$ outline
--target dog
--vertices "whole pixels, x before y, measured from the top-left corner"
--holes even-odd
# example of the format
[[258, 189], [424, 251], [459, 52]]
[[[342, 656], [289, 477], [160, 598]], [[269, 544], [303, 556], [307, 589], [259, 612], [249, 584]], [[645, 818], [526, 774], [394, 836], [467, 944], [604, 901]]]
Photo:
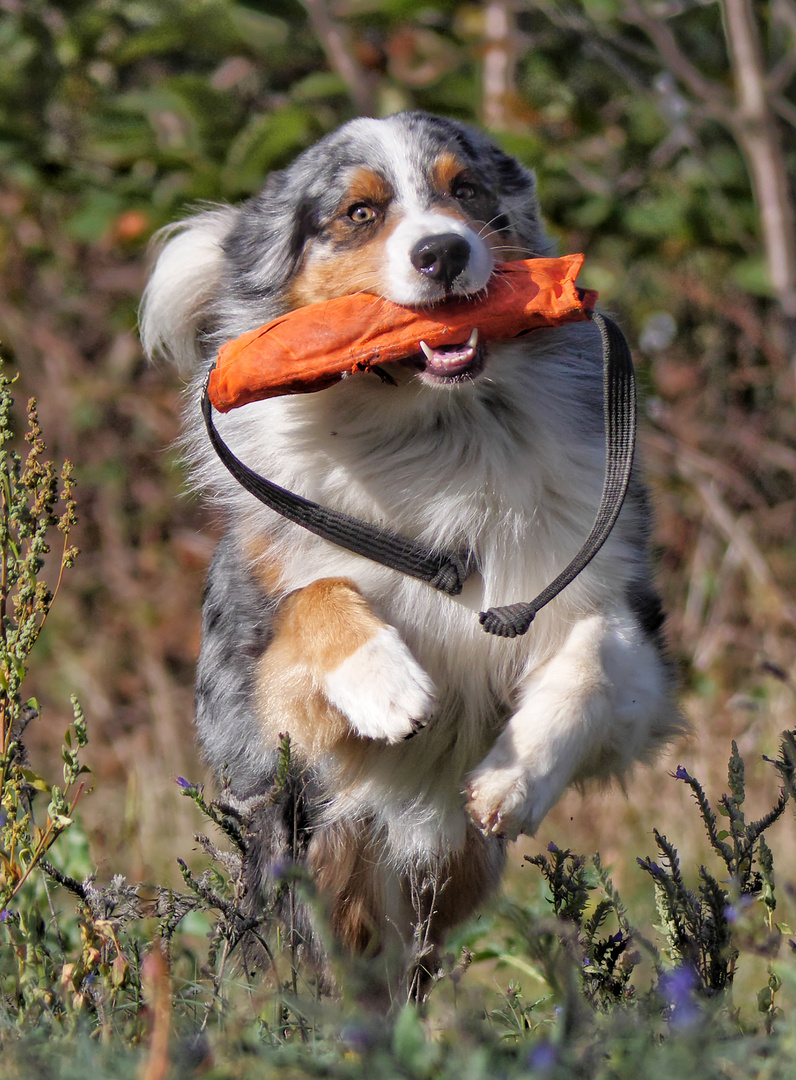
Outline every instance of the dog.
[[[209, 444], [197, 404], [201, 386], [221, 344], [294, 308], [362, 291], [411, 307], [482, 295], [498, 262], [550, 254], [531, 172], [468, 125], [419, 112], [405, 112], [382, 119], [353, 119], [268, 177], [263, 192], [241, 205], [205, 208], [165, 231], [142, 306], [142, 341], [149, 356], [167, 355], [193, 376], [188, 398], [186, 446], [195, 481], [223, 516], [227, 530], [208, 573], [197, 684], [197, 725], [205, 756], [236, 799], [255, 799], [272, 786], [285, 732], [304, 781], [288, 819], [272, 806], [262, 812], [248, 883], [250, 910], [264, 907], [272, 867], [299, 815], [301, 859], [317, 885], [337, 940], [352, 952], [379, 951], [392, 934], [409, 943], [423, 920], [432, 951], [451, 927], [470, 916], [499, 885], [509, 839], [534, 831], [568, 786], [620, 778], [684, 729], [662, 635], [663, 613], [650, 570], [648, 497], [636, 465], [618, 523], [598, 556], [537, 618], [526, 635], [509, 640], [484, 634], [477, 611], [532, 597], [557, 575], [589, 533], [600, 496], [605, 466], [601, 345], [592, 323], [540, 330], [511, 341], [473, 343], [456, 351], [422, 349], [378, 374], [358, 374], [319, 392], [257, 402], [218, 418], [219, 433], [248, 465], [293, 492], [439, 548], [474, 552], [478, 568], [457, 598], [335, 546], [259, 505], [226, 471]], [[309, 915], [301, 934], [313, 938]]]

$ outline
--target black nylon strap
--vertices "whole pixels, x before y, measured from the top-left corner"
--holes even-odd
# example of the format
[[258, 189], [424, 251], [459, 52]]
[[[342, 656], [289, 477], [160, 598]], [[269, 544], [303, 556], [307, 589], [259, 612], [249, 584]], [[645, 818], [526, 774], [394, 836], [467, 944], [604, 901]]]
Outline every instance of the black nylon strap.
[[619, 515], [630, 479], [635, 445], [636, 421], [636, 401], [634, 369], [628, 345], [620, 329], [610, 318], [597, 314], [592, 317], [600, 330], [603, 347], [603, 393], [606, 449], [606, 471], [600, 505], [590, 534], [572, 561], [533, 601], [489, 609], [478, 616], [485, 631], [499, 636], [512, 638], [525, 633], [539, 610], [561, 592], [591, 561], [606, 541]]
[[[225, 445], [213, 423], [212, 408], [205, 385], [200, 403], [209, 439], [222, 462], [241, 485], [265, 505], [317, 535], [359, 555], [416, 578], [449, 595], [458, 595], [477, 563], [473, 554], [433, 551], [404, 536], [312, 502], [274, 484], [247, 467]], [[630, 478], [635, 442], [636, 408], [634, 371], [629, 349], [620, 329], [607, 316], [593, 315], [603, 340], [604, 410], [606, 437], [606, 475], [597, 516], [587, 540], [567, 567], [532, 601], [487, 610], [478, 616], [485, 631], [505, 638], [525, 634], [537, 612], [573, 581], [603, 546], [620, 512]]]
[[320, 505], [288, 491], [269, 481], [244, 465], [229, 449], [219, 435], [212, 418], [212, 408], [205, 385], [201, 402], [202, 410], [209, 438], [220, 459], [239, 483], [266, 506], [317, 535], [357, 554], [426, 582], [433, 587], [450, 595], [458, 595], [472, 570], [470, 557], [465, 554], [432, 551], [401, 535]]

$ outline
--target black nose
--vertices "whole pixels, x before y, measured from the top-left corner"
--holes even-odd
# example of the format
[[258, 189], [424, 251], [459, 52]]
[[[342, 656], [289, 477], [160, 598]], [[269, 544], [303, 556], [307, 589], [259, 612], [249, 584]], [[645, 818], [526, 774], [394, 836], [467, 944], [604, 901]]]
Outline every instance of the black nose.
[[411, 262], [418, 272], [434, 281], [442, 283], [447, 289], [466, 266], [470, 256], [470, 245], [465, 238], [455, 233], [444, 233], [421, 239], [413, 248], [410, 255]]

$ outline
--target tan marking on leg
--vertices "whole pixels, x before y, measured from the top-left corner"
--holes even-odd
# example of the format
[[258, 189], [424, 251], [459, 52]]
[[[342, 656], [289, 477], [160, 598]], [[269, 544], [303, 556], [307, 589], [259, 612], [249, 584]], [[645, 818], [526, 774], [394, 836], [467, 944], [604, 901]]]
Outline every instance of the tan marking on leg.
[[403, 896], [406, 924], [400, 928], [406, 942], [422, 942], [420, 954], [416, 952], [409, 973], [410, 995], [415, 1000], [423, 1000], [432, 984], [439, 964], [440, 952], [448, 931], [468, 918], [498, 887], [505, 859], [503, 846], [494, 841], [488, 841], [469, 824], [462, 850], [440, 855], [437, 866], [424, 871], [421, 867], [416, 871], [414, 889], [409, 875], [403, 880]]
[[451, 855], [447, 873], [447, 884], [438, 894], [433, 925], [434, 941], [441, 942], [448, 930], [467, 919], [498, 889], [505, 860], [503, 844], [488, 840], [472, 825], [468, 824], [464, 847]]
[[249, 566], [255, 579], [261, 584], [267, 595], [271, 596], [284, 592], [284, 579], [282, 562], [273, 552], [271, 543], [267, 538], [260, 536], [247, 539], [244, 544], [244, 552]]
[[257, 694], [262, 728], [270, 745], [275, 745], [282, 733], [288, 731], [295, 747], [309, 763], [341, 742], [359, 743], [342, 713], [330, 704], [323, 693], [323, 678], [386, 625], [373, 613], [355, 585], [346, 579], [319, 579], [284, 598], [275, 618], [273, 639], [258, 664]]
[[429, 942], [434, 945], [440, 945], [447, 931], [466, 919], [498, 888], [504, 863], [504, 847], [499, 841], [487, 840], [469, 823], [464, 844], [459, 850], [441, 854], [437, 866], [428, 871], [418, 870], [417, 877], [427, 882], [424, 888], [415, 887], [414, 898], [409, 877], [405, 878], [402, 886], [410, 926], [430, 919]]

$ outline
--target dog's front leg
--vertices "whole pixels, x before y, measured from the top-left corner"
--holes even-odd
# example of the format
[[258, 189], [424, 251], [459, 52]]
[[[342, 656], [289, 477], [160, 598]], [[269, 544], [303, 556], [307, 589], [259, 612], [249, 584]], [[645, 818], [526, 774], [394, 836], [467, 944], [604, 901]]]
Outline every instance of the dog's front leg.
[[260, 661], [259, 682], [260, 711], [265, 726], [283, 730], [288, 717], [293, 741], [311, 751], [324, 749], [350, 733], [394, 743], [413, 735], [428, 722], [434, 699], [434, 685], [394, 628], [378, 618], [354, 584], [347, 579], [330, 578], [317, 581], [288, 595], [281, 603], [275, 621], [273, 638]]
[[620, 776], [636, 758], [643, 756], [656, 734], [671, 718], [668, 681], [658, 650], [630, 614], [609, 620], [597, 615], [576, 623], [560, 652], [530, 676], [522, 691], [520, 706], [485, 759], [468, 778], [468, 812], [482, 832], [514, 839], [521, 832], [533, 833], [569, 784], [591, 776]]

